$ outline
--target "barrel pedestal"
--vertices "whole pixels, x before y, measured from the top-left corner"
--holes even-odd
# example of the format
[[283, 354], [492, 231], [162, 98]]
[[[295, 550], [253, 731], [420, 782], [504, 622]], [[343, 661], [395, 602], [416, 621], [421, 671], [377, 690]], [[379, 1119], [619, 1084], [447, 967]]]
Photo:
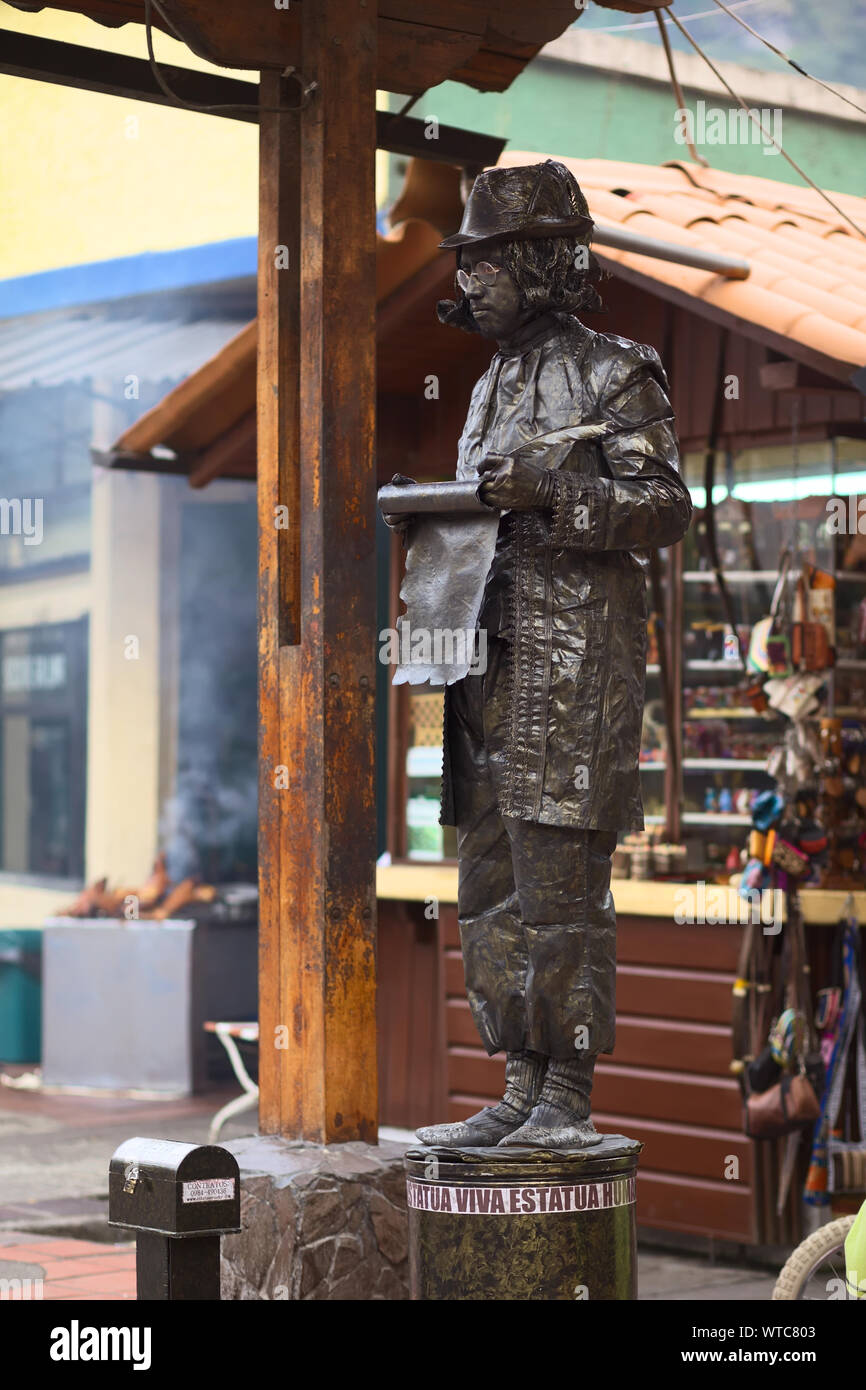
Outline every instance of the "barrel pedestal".
[[624, 1136], [605, 1136], [600, 1144], [587, 1149], [554, 1151], [524, 1147], [483, 1149], [416, 1146], [406, 1152], [411, 1298], [417, 1300], [611, 1301], [636, 1299], [635, 1182], [641, 1144]]

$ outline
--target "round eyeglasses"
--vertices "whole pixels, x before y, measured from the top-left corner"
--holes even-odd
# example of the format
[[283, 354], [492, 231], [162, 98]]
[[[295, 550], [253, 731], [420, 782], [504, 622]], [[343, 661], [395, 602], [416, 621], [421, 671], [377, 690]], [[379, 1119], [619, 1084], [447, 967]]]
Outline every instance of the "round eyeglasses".
[[502, 267], [495, 266], [487, 262], [479, 262], [471, 273], [461, 268], [457, 270], [456, 277], [459, 287], [465, 292], [467, 291], [473, 276], [482, 284], [489, 286], [493, 285]]

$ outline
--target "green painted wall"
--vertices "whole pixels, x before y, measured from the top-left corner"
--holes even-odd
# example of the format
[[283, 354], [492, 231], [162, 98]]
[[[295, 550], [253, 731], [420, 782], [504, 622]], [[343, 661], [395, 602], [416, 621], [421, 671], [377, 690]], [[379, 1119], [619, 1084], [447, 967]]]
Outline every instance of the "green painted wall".
[[[444, 83], [423, 96], [411, 113], [416, 116], [430, 115], [445, 123], [507, 138], [512, 149], [585, 158], [591, 157], [654, 164], [691, 156], [674, 138], [674, 97], [669, 89], [629, 74], [597, 72], [559, 62], [535, 62], [502, 94], [481, 94], [455, 83]], [[786, 151], [823, 187], [862, 196], [866, 191], [866, 120], [860, 125], [807, 112], [783, 111], [780, 137]], [[718, 169], [803, 185], [796, 173], [778, 153], [765, 154], [761, 144], [699, 145], [700, 152]], [[714, 108], [728, 104], [713, 96], [686, 89], [686, 102], [693, 111], [698, 97]]]

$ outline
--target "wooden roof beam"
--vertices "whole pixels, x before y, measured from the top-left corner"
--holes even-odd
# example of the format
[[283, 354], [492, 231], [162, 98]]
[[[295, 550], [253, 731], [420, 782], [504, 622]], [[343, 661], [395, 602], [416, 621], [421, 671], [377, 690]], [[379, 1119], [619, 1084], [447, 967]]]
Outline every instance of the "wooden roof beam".
[[254, 409], [218, 438], [212, 445], [201, 451], [192, 463], [189, 474], [189, 487], [200, 489], [217, 478], [228, 475], [256, 477], [256, 417]]
[[779, 360], [765, 363], [760, 368], [760, 384], [766, 390], [783, 393], [788, 392], [800, 394], [823, 394], [827, 392], [839, 392], [840, 382], [803, 362], [794, 360]]
[[[170, 107], [176, 105], [158, 84], [147, 60], [10, 31], [0, 31], [0, 73]], [[376, 148], [406, 156], [417, 156], [435, 162], [479, 168], [497, 163], [506, 140], [440, 124], [436, 141], [426, 138], [426, 122], [411, 116], [400, 117], [389, 111], [376, 111]], [[184, 101], [197, 106], [222, 107], [212, 115], [248, 123], [258, 123], [259, 84], [162, 63], [159, 68], [168, 87]]]

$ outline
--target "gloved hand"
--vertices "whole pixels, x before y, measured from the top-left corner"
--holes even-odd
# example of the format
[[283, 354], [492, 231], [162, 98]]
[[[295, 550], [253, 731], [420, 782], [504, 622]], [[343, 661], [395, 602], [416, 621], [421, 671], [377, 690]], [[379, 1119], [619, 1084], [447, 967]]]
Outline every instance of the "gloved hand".
[[[401, 534], [405, 533], [414, 521], [414, 515], [407, 513], [383, 513], [383, 519], [390, 528]], [[415, 480], [398, 473], [391, 478], [391, 486], [415, 485]]]
[[482, 499], [486, 504], [503, 509], [524, 510], [553, 508], [554, 498], [554, 484], [552, 471], [531, 460], [505, 456], [488, 455], [479, 467], [479, 473], [485, 477], [480, 490]]

